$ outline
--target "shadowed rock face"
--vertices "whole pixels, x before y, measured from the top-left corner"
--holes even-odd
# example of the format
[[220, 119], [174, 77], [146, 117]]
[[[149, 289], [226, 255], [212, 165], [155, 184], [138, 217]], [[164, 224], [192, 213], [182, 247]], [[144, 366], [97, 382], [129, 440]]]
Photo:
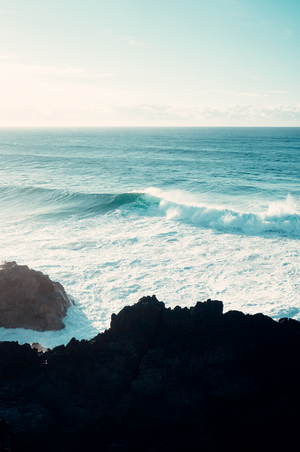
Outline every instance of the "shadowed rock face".
[[288, 452], [299, 450], [300, 392], [300, 323], [286, 318], [276, 322], [263, 314], [247, 315], [237, 311], [223, 312], [222, 301], [207, 300], [190, 308], [168, 309], [153, 296], [141, 298], [135, 305], [123, 308], [118, 315], [112, 314], [111, 328], [89, 341], [72, 339], [67, 346], [59, 346], [52, 350], [38, 351], [37, 344], [20, 345], [14, 342], [0, 342], [0, 451], [23, 452], [81, 452], [87, 450], [93, 452], [224, 452]]
[[72, 303], [68, 297], [64, 289], [60, 283], [51, 281], [49, 277], [40, 272], [30, 269], [25, 265], [17, 265], [16, 262], [5, 262], [0, 265], [0, 327], [11, 328], [25, 328], [39, 331], [54, 330], [59, 330], [65, 327], [62, 320]]

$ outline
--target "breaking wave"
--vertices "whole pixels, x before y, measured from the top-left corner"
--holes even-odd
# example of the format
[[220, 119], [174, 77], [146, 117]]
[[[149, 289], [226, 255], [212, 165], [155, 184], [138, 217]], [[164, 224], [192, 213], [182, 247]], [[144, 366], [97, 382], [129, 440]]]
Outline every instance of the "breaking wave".
[[300, 237], [300, 213], [295, 200], [292, 196], [288, 195], [285, 200], [276, 201], [269, 204], [267, 208], [259, 212], [243, 212], [236, 209], [212, 203], [203, 203], [196, 201], [192, 194], [181, 192], [165, 192], [156, 188], [150, 188], [142, 192], [113, 194], [89, 193], [71, 193], [66, 191], [33, 187], [7, 187], [0, 188], [0, 215], [7, 218], [11, 217], [45, 219], [58, 219], [73, 216], [80, 218], [106, 214], [115, 210], [125, 207], [129, 211], [136, 212], [137, 207], [140, 215], [157, 216], [163, 215], [168, 221], [178, 221], [225, 232], [236, 231], [249, 235], [259, 235], [269, 232], [275, 232], [282, 235], [294, 238]]
[[175, 193], [173, 192], [165, 193], [157, 189], [149, 189], [146, 193], [160, 197], [160, 202], [159, 207], [168, 220], [179, 221], [217, 230], [230, 232], [230, 230], [235, 230], [250, 235], [259, 235], [269, 232], [274, 232], [295, 238], [300, 236], [300, 216], [295, 199], [289, 194], [284, 201], [271, 202], [266, 210], [259, 212], [243, 212], [230, 209], [220, 205], [192, 202], [192, 196], [187, 195], [187, 201], [184, 200], [185, 194], [181, 192]]

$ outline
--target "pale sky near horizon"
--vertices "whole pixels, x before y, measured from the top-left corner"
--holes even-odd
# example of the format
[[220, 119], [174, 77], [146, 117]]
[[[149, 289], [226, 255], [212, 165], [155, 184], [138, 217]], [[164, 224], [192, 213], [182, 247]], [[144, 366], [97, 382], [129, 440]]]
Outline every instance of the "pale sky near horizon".
[[0, 0], [0, 127], [19, 126], [300, 126], [300, 0], [108, 0]]

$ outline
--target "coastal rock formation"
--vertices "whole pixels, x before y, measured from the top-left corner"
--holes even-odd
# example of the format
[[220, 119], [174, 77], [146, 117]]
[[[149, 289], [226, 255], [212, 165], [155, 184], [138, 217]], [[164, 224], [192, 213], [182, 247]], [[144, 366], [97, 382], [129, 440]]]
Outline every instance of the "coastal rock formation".
[[17, 265], [16, 262], [5, 262], [0, 265], [0, 327], [11, 328], [25, 328], [39, 331], [54, 330], [59, 330], [65, 327], [62, 320], [72, 303], [66, 293], [62, 285], [57, 282], [51, 281], [49, 277], [38, 271], [30, 269], [25, 265]]
[[27, 451], [66, 452], [96, 451], [145, 452], [221, 452], [228, 450], [235, 452], [290, 452], [299, 448], [300, 395], [300, 323], [294, 320], [283, 319], [277, 323], [263, 314], [247, 315], [237, 311], [223, 312], [222, 301], [208, 300], [189, 308], [168, 309], [153, 296], [141, 298], [134, 306], [123, 308], [118, 315], [112, 314], [111, 327], [91, 340], [71, 340], [67, 346], [59, 346], [52, 350], [38, 351], [37, 347], [9, 342], [0, 342], [0, 450], [15, 452]]

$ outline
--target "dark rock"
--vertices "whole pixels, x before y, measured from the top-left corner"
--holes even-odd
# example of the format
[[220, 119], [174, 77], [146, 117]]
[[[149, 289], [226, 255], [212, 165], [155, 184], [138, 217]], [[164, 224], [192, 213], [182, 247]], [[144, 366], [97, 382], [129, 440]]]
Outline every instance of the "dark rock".
[[26, 265], [22, 266], [17, 265], [16, 262], [5, 262], [0, 265], [0, 327], [11, 328], [25, 328], [39, 331], [54, 330], [59, 330], [64, 328], [63, 319], [72, 302], [68, 296], [60, 283], [51, 281], [49, 277], [37, 271], [30, 269]]
[[35, 349], [39, 352], [43, 352], [47, 350], [49, 350], [41, 345], [42, 344], [36, 343], [31, 343], [29, 344], [31, 348]]
[[123, 308], [118, 315], [112, 314], [111, 328], [89, 341], [72, 339], [67, 346], [56, 347], [52, 350], [41, 350], [36, 346], [0, 343], [0, 417], [0, 444], [13, 452], [25, 451], [74, 452], [88, 451], [165, 452], [177, 451], [220, 452], [225, 450], [249, 452], [256, 451], [288, 452], [298, 449], [298, 432], [300, 417], [300, 333], [299, 322], [286, 319], [276, 322], [262, 314], [251, 316], [234, 310], [223, 314], [223, 302], [209, 300], [204, 303], [197, 303], [195, 307], [168, 309], [154, 297], [144, 297], [135, 305]]

